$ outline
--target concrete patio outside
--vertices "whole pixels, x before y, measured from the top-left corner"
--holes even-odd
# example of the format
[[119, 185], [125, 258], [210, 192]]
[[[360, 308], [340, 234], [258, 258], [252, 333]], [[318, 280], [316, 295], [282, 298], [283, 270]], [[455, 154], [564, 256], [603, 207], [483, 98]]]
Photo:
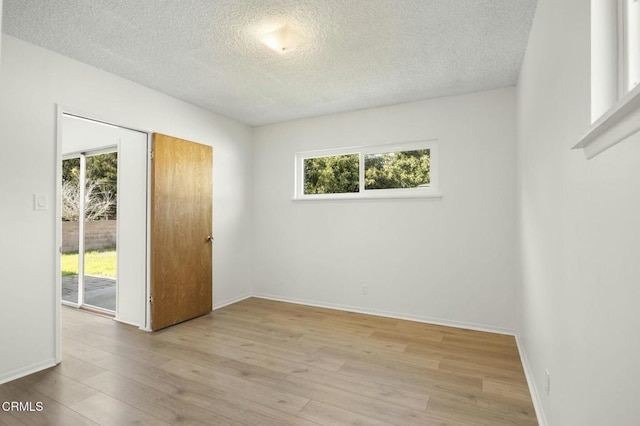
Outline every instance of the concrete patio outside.
[[[116, 280], [112, 278], [96, 276], [84, 275], [84, 304], [103, 309], [109, 310], [115, 312], [116, 306]], [[78, 275], [62, 276], [62, 300], [70, 302], [77, 303], [78, 299]]]

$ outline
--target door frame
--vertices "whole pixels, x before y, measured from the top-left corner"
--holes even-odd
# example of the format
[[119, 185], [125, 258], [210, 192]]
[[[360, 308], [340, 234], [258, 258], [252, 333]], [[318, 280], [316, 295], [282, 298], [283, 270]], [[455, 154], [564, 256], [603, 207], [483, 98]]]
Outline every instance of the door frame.
[[150, 307], [149, 303], [150, 285], [150, 260], [148, 254], [150, 250], [150, 184], [152, 141], [152, 131], [129, 125], [102, 115], [61, 104], [56, 102], [56, 160], [55, 168], [56, 172], [55, 181], [56, 194], [55, 207], [55, 244], [54, 248], [55, 260], [55, 293], [53, 298], [55, 317], [55, 359], [56, 365], [62, 361], [62, 336], [61, 313], [62, 306], [61, 299], [62, 283], [61, 272], [62, 222], [61, 192], [62, 188], [62, 127], [64, 115], [69, 115], [84, 119], [135, 131], [146, 134], [146, 148], [147, 152], [146, 171], [146, 245], [145, 284], [143, 288], [143, 295], [145, 315], [145, 323], [140, 325], [139, 329], [150, 332]]

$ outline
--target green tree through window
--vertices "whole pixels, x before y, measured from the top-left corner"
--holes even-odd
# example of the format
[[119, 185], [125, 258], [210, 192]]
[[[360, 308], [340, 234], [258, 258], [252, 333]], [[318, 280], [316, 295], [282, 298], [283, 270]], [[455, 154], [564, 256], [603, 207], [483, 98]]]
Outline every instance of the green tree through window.
[[315, 158], [309, 158], [304, 160], [304, 194], [320, 194], [353, 193], [359, 191], [359, 154], [349, 154]]
[[430, 184], [430, 151], [427, 149], [421, 150], [371, 154], [365, 155], [365, 189], [380, 189], [413, 188]]

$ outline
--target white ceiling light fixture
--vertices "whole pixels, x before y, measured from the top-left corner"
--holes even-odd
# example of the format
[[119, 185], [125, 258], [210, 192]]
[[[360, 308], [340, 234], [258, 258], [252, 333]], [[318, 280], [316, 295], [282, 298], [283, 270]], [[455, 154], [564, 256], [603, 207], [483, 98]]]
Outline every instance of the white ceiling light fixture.
[[299, 47], [307, 43], [308, 39], [295, 32], [290, 26], [285, 25], [276, 30], [266, 33], [260, 38], [263, 43], [273, 50], [281, 54], [284, 54], [294, 50]]

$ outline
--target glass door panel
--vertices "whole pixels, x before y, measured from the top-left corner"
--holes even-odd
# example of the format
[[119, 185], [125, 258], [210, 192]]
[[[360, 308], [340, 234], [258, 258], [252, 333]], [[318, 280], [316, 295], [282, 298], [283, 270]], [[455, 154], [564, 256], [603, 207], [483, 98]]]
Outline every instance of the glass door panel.
[[117, 152], [110, 152], [93, 155], [87, 154], [86, 159], [84, 206], [84, 269], [82, 284], [84, 304], [101, 309], [112, 311], [116, 311], [116, 241], [117, 219]]
[[63, 301], [69, 302], [74, 304], [78, 303], [79, 252], [80, 219], [80, 158], [72, 158], [63, 160], [62, 188], [62, 246], [61, 250], [62, 276], [62, 292], [61, 297]]

